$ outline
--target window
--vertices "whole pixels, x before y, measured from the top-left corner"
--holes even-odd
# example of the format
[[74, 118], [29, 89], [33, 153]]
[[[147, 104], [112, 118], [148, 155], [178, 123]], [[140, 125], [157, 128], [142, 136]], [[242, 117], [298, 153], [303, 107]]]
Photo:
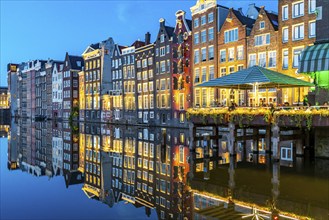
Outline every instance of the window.
[[166, 62], [165, 61], [161, 61], [160, 64], [160, 66], [161, 70], [160, 68], [161, 73], [164, 73], [166, 70], [166, 64], [165, 66]]
[[197, 28], [199, 25], [199, 18], [195, 18], [194, 21], [194, 28]]
[[311, 21], [309, 24], [309, 38], [314, 38], [316, 35], [316, 22], [315, 21]]
[[288, 27], [286, 27], [282, 29], [282, 41], [283, 43], [288, 42], [289, 31]]
[[202, 89], [202, 105], [203, 107], [207, 106], [207, 89]]
[[195, 33], [194, 34], [194, 44], [199, 44], [199, 32]]
[[207, 70], [206, 72], [206, 67], [202, 67], [202, 82], [205, 82], [207, 77], [206, 78]]
[[293, 156], [292, 147], [293, 149], [292, 143], [290, 147], [281, 147], [281, 159], [284, 160], [292, 161], [293, 160]]
[[286, 6], [282, 6], [282, 20], [285, 21], [283, 20], [288, 20], [288, 5], [284, 5]]
[[164, 56], [165, 54], [165, 47], [161, 47], [160, 50], [160, 56]]
[[206, 15], [205, 15], [201, 17], [201, 25], [205, 25], [206, 23]]
[[236, 48], [229, 48], [228, 51], [228, 61], [234, 61], [234, 49]]
[[214, 39], [214, 29], [213, 28], [209, 28], [208, 31], [208, 40], [210, 41]]
[[226, 62], [226, 50], [220, 50], [220, 62]]
[[196, 68], [198, 69], [195, 69], [195, 83], [199, 83], [200, 81], [200, 69]]
[[316, 11], [316, 0], [309, 0], [309, 5], [308, 3], [309, 9], [309, 13], [315, 13]]
[[243, 46], [238, 46], [237, 49], [237, 60], [243, 60], [244, 58], [244, 50]]
[[234, 66], [230, 66], [229, 69], [229, 74], [233, 73], [235, 71]]
[[268, 52], [269, 54], [269, 60], [268, 67], [276, 67], [276, 51], [272, 51]]
[[283, 59], [282, 67], [283, 69], [287, 69], [288, 67], [288, 60], [289, 54], [288, 49], [284, 49], [283, 52], [283, 57], [282, 61]]
[[160, 43], [163, 43], [164, 41], [164, 34], [161, 34], [160, 39]]
[[255, 36], [255, 46], [259, 46], [266, 45], [270, 44], [270, 34], [263, 34], [265, 35], [261, 35]]
[[214, 18], [214, 16], [213, 12], [211, 13], [209, 13], [208, 16], [208, 23], [209, 23], [213, 22]]
[[201, 90], [197, 89], [195, 91], [195, 102], [196, 106], [200, 106], [200, 91]]
[[259, 23], [260, 27], [258, 28], [263, 29], [265, 28], [265, 23], [266, 22], [262, 21]]
[[226, 74], [226, 67], [224, 67], [220, 69], [220, 77], [227, 75]]
[[225, 43], [233, 42], [238, 40], [238, 28], [237, 28], [227, 31], [224, 32], [224, 39]]
[[214, 47], [213, 46], [209, 46], [208, 49], [208, 58], [209, 60], [213, 60], [214, 58]]
[[238, 69], [237, 70], [239, 71], [244, 69], [244, 66], [242, 65], [238, 65], [237, 67]]
[[168, 54], [170, 51], [170, 45], [167, 45], [166, 48], [166, 53]]
[[149, 67], [151, 65], [153, 65], [153, 59], [154, 58], [150, 57], [148, 59], [148, 63]]
[[199, 50], [195, 50], [194, 53], [194, 63], [196, 64], [200, 62], [199, 59]]
[[249, 67], [255, 66], [256, 64], [256, 54], [250, 54], [249, 57]]
[[206, 30], [202, 30], [204, 31], [201, 31], [201, 43], [205, 43], [206, 41]]
[[214, 75], [214, 66], [210, 66], [209, 69], [209, 80], [211, 80], [215, 78]]
[[202, 48], [201, 51], [201, 57], [202, 61], [206, 61], [206, 48]]
[[302, 1], [300, 2], [298, 2], [292, 5], [293, 9], [292, 15], [293, 13], [293, 18], [299, 17], [304, 15], [304, 2]]
[[261, 67], [266, 67], [266, 53], [264, 52], [262, 53], [258, 53], [258, 65]]
[[293, 66], [294, 68], [298, 68], [300, 59], [301, 58], [301, 54], [304, 48], [296, 48], [294, 49], [293, 50]]
[[293, 40], [299, 40], [304, 39], [304, 24], [298, 24], [300, 25], [293, 26]]

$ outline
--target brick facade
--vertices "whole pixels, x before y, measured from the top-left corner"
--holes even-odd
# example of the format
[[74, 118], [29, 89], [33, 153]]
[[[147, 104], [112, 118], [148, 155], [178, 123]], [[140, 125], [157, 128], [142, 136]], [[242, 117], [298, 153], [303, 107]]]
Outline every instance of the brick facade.
[[[248, 67], [249, 67], [255, 64], [276, 71], [278, 66], [277, 62], [278, 54], [278, 15], [270, 12], [266, 11], [264, 7], [261, 7], [257, 18], [252, 29], [247, 41], [247, 53]], [[277, 103], [277, 95], [274, 88], [266, 90], [261, 90], [258, 94], [258, 104], [273, 103]], [[255, 98], [253, 93], [249, 91], [248, 98], [248, 104], [252, 106], [255, 102]]]
[[[298, 74], [298, 68], [300, 56], [302, 51], [305, 47], [314, 43], [316, 38], [315, 29], [314, 31], [314, 35], [310, 36], [311, 32], [309, 31], [312, 22], [315, 22], [316, 18], [315, 11], [310, 13], [309, 6], [309, 0], [279, 0], [278, 10], [279, 14], [278, 20], [279, 26], [278, 37], [279, 41], [278, 48], [279, 46], [278, 57], [278, 71], [293, 77], [299, 78], [303, 80], [308, 80], [308, 77]], [[303, 100], [304, 95], [308, 93], [308, 88], [302, 88], [298, 89], [282, 89], [282, 102], [288, 102], [292, 104]], [[285, 33], [287, 33], [287, 37], [285, 37]], [[283, 32], [287, 29], [287, 32]]]

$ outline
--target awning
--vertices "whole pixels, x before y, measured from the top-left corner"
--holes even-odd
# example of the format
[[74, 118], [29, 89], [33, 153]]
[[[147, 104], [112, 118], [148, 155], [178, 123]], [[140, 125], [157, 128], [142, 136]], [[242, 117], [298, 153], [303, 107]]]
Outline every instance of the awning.
[[302, 55], [299, 66], [299, 72], [302, 73], [307, 73], [321, 71], [329, 70], [329, 43], [322, 43], [324, 44], [319, 44], [307, 47], [303, 52]]

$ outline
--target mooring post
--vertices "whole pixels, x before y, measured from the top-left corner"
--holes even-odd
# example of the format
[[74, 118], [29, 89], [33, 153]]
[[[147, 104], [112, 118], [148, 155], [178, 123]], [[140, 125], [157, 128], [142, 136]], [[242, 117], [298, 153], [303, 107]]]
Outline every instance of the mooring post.
[[253, 128], [253, 161], [254, 163], [258, 163], [259, 159], [259, 129], [257, 128]]
[[279, 147], [280, 137], [280, 129], [279, 127], [276, 123], [272, 125], [272, 139], [271, 137], [272, 145], [272, 149], [273, 153], [272, 158], [274, 161], [279, 161], [280, 157]]
[[235, 124], [230, 122], [228, 126], [229, 130], [228, 141], [228, 145], [230, 156], [235, 156], [236, 154], [235, 138], [236, 132]]

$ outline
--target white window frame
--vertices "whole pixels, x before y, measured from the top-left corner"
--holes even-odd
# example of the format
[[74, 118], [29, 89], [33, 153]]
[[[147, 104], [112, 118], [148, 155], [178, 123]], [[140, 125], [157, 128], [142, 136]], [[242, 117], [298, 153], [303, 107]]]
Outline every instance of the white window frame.
[[[296, 24], [292, 26], [292, 40], [294, 41], [303, 40], [305, 36], [305, 27], [304, 23], [298, 23], [300, 24]], [[303, 30], [302, 33], [300, 29], [298, 32], [298, 38], [296, 38], [295, 33], [295, 31], [296, 33], [295, 28], [299, 28], [297, 27], [302, 27]]]
[[[283, 7], [282, 5], [282, 21], [288, 20], [289, 18], [289, 6], [288, 5], [284, 5]], [[286, 17], [285, 14], [285, 10], [286, 12]]]
[[[292, 4], [292, 18], [296, 18], [304, 16], [304, 10], [305, 8], [304, 1], [298, 1], [300, 2], [296, 2]], [[299, 4], [298, 9], [299, 14], [296, 14], [295, 6]]]
[[283, 27], [282, 30], [282, 42], [285, 43], [289, 41], [289, 28], [287, 27]]
[[[309, 38], [313, 38], [316, 37], [316, 22], [314, 19], [313, 21], [309, 21], [308, 30]], [[314, 26], [314, 32], [313, 33], [315, 34], [311, 35], [312, 31], [311, 32], [312, 28], [311, 30], [312, 27], [312, 23]]]

